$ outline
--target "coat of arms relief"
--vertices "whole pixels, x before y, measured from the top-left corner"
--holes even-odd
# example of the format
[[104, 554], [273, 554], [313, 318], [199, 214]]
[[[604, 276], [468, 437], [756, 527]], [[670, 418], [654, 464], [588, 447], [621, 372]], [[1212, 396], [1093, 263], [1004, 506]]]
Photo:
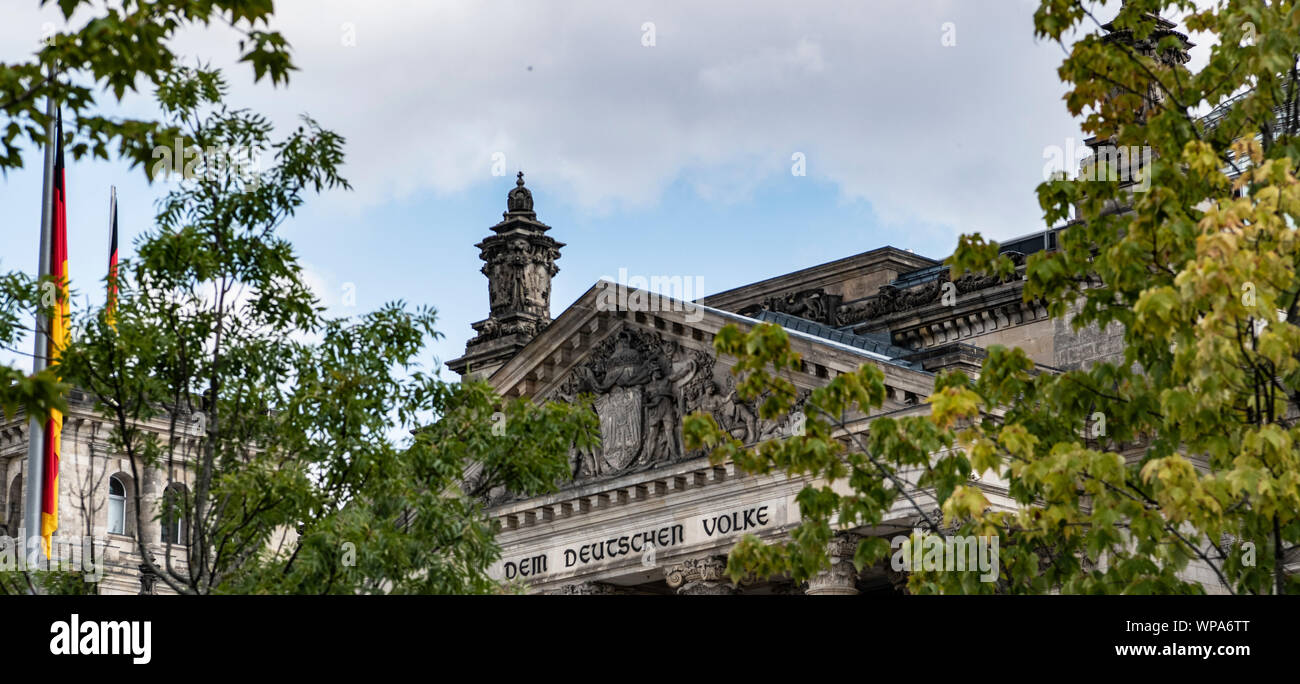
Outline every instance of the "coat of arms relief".
[[679, 461], [687, 456], [682, 443], [682, 417], [698, 410], [711, 414], [721, 427], [746, 443], [780, 435], [785, 422], [761, 421], [753, 404], [737, 398], [734, 377], [722, 370], [720, 379], [715, 376], [715, 358], [709, 350], [692, 348], [664, 338], [660, 333], [626, 325], [600, 342], [585, 361], [571, 370], [550, 398], [571, 402], [584, 393], [593, 394], [602, 434], [602, 445], [590, 451], [571, 453], [574, 479], [594, 479]]

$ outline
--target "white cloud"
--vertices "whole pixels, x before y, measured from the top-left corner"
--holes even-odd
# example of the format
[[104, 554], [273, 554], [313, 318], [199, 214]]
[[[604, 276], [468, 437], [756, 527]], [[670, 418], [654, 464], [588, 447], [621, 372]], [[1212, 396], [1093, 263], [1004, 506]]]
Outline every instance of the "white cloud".
[[[809, 178], [838, 184], [845, 199], [867, 199], [886, 222], [902, 226], [913, 222], [1015, 235], [1038, 228], [1033, 187], [1041, 178], [1042, 150], [1077, 132], [1059, 99], [1063, 90], [1054, 73], [1060, 49], [1033, 43], [1031, 0], [1001, 3], [879, 1], [866, 3], [758, 1], [727, 5], [702, 3], [512, 2], [371, 3], [303, 0], [277, 3], [276, 26], [289, 37], [299, 67], [287, 92], [258, 87], [257, 107], [284, 121], [304, 110], [348, 137], [348, 173], [357, 190], [343, 200], [357, 208], [423, 192], [455, 193], [480, 183], [502, 183], [490, 175], [493, 153], [505, 154], [508, 175], [521, 167], [547, 196], [593, 212], [655, 204], [669, 184], [684, 179], [708, 198], [743, 198], [762, 178], [788, 178], [792, 152], [806, 153]], [[231, 38], [208, 30], [192, 37], [194, 52], [229, 58]], [[236, 95], [250, 94], [245, 65], [232, 74]], [[943, 48], [940, 39], [945, 22], [957, 25], [957, 46]], [[642, 24], [655, 22], [655, 46], [642, 46]], [[355, 47], [343, 44], [349, 26], [355, 31]]]
[[[865, 2], [757, 0], [741, 3], [567, 1], [563, 2], [451, 0], [436, 3], [345, 0], [281, 0], [273, 24], [289, 38], [299, 67], [288, 90], [251, 85], [247, 65], [234, 65], [234, 36], [217, 25], [188, 34], [178, 48], [229, 68], [234, 104], [252, 106], [286, 124], [303, 111], [348, 137], [348, 168], [357, 192], [327, 200], [348, 212], [425, 192], [456, 193], [483, 183], [502, 184], [491, 176], [493, 153], [505, 154], [508, 176], [521, 167], [550, 201], [568, 202], [590, 212], [654, 205], [670, 183], [684, 180], [708, 199], [743, 200], [764, 178], [800, 182], [789, 175], [791, 153], [805, 153], [809, 179], [836, 184], [845, 199], [865, 199], [888, 225], [929, 225], [1008, 236], [1036, 230], [1040, 214], [1032, 188], [1040, 181], [1044, 149], [1079, 133], [1060, 100], [1064, 90], [1055, 73], [1061, 50], [1031, 37], [1036, 0], [978, 3], [955, 0], [876, 0]], [[30, 9], [3, 31], [9, 59], [38, 36], [43, 16]], [[645, 22], [655, 23], [655, 46], [646, 48], [641, 41]], [[948, 23], [955, 28], [956, 46], [940, 44]]]
[[825, 66], [820, 45], [802, 37], [795, 45], [785, 49], [769, 49], [757, 54], [747, 55], [734, 62], [722, 65], [706, 67], [700, 71], [699, 78], [702, 84], [710, 90], [726, 93], [733, 93], [745, 90], [759, 90], [768, 93], [773, 86], [788, 87], [796, 80], [814, 76], [822, 72]]

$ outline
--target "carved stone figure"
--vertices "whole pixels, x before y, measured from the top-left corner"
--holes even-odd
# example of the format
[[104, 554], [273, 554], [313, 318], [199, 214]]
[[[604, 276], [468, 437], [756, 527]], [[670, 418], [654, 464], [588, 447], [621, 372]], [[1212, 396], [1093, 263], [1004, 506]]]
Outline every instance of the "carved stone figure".
[[646, 410], [646, 437], [638, 463], [645, 465], [650, 465], [665, 461], [670, 461], [682, 454], [683, 450], [680, 439], [680, 428], [677, 402], [670, 377], [665, 376], [662, 369], [654, 368], [652, 375], [652, 379], [645, 389], [647, 399]]
[[840, 295], [828, 294], [821, 288], [792, 292], [766, 298], [759, 304], [740, 310], [741, 315], [752, 315], [763, 309], [792, 315], [832, 326], [842, 325], [839, 320]]
[[733, 437], [747, 443], [754, 441], [758, 435], [758, 418], [756, 413], [747, 403], [740, 401], [736, 394], [733, 381], [728, 380], [729, 391], [724, 394], [715, 383], [711, 382], [701, 404], [701, 409], [709, 412], [721, 428], [725, 430]]
[[714, 361], [708, 351], [688, 349], [662, 338], [659, 333], [628, 326], [605, 338], [585, 361], [573, 369], [555, 392], [555, 400], [574, 401], [580, 393], [596, 394], [595, 407], [601, 425], [602, 443], [598, 450], [572, 453], [574, 477], [580, 479], [607, 476], [634, 468], [649, 467], [681, 459], [685, 454], [681, 439], [681, 420], [684, 415], [700, 407], [706, 385], [711, 385]]

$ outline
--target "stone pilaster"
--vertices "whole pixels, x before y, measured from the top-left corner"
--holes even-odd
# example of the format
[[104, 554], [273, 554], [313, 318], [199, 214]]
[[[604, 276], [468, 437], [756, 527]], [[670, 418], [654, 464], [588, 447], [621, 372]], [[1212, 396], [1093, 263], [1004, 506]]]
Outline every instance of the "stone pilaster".
[[665, 568], [665, 576], [668, 586], [676, 590], [678, 595], [727, 595], [739, 593], [735, 585], [727, 581], [725, 570], [727, 563], [727, 556], [712, 556], [698, 559], [688, 559]]
[[[147, 549], [151, 548], [160, 541], [160, 523], [154, 519], [159, 509], [159, 495], [162, 486], [159, 482], [160, 474], [157, 468], [149, 465], [142, 464], [138, 470], [141, 478], [140, 487], [140, 500], [141, 509], [139, 519], [143, 529], [135, 530], [143, 547]], [[133, 519], [130, 524], [135, 524]]]
[[808, 580], [807, 595], [855, 595], [859, 593], [856, 584], [858, 574], [853, 561], [860, 539], [859, 535], [848, 533], [841, 533], [834, 536], [828, 545], [828, 553], [831, 565], [830, 569], [822, 571]]

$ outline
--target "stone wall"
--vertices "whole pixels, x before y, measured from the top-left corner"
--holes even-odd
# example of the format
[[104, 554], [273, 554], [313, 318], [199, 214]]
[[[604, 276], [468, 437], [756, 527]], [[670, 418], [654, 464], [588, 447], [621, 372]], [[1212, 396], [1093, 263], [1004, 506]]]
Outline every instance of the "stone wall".
[[1027, 324], [993, 331], [985, 334], [975, 336], [964, 342], [986, 348], [995, 344], [1023, 349], [1034, 362], [1046, 365], [1054, 365], [1056, 350], [1053, 328], [1060, 321], [1041, 320]]
[[1078, 310], [1077, 305], [1071, 307], [1064, 318], [1054, 319], [1054, 358], [1049, 364], [1062, 370], [1073, 370], [1086, 368], [1099, 361], [1115, 361], [1122, 360], [1124, 354], [1123, 331], [1122, 327], [1112, 323], [1103, 330], [1094, 323], [1077, 330], [1073, 329], [1072, 322]]

